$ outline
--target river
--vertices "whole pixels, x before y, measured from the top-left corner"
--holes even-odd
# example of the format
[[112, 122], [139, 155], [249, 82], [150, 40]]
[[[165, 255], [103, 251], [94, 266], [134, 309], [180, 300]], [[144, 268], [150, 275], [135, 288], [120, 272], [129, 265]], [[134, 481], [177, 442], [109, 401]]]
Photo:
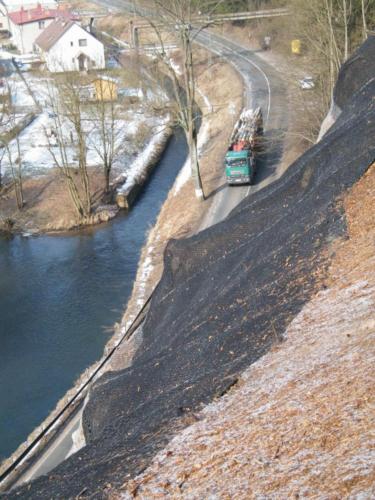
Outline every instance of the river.
[[155, 222], [161, 206], [186, 158], [186, 146], [181, 134], [177, 134], [170, 142], [163, 156], [136, 204], [129, 214], [123, 214], [107, 225], [62, 236], [16, 237], [10, 240], [0, 239], [0, 460], [10, 455], [55, 406], [57, 402], [86, 368], [101, 357], [104, 346], [109, 339], [111, 327], [121, 319], [134, 282], [140, 253], [149, 229]]

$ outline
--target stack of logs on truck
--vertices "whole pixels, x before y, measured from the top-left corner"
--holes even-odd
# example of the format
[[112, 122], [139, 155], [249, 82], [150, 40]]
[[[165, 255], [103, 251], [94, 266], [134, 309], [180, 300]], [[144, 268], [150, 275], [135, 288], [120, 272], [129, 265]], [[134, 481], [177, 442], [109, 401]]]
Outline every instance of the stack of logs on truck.
[[227, 183], [230, 185], [239, 184], [252, 184], [256, 172], [257, 162], [257, 158], [261, 145], [263, 133], [263, 121], [261, 108], [259, 107], [254, 110], [250, 109], [243, 111], [234, 128], [230, 141], [230, 145], [225, 157], [225, 170]]

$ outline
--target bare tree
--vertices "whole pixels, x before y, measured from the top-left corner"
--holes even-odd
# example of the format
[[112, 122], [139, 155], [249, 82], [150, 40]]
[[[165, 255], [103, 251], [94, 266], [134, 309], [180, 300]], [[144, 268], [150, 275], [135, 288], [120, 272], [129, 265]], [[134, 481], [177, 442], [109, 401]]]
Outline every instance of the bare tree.
[[9, 165], [14, 185], [15, 194], [17, 206], [20, 211], [23, 208], [24, 204], [23, 190], [22, 167], [22, 158], [19, 137], [17, 134], [16, 139], [17, 152], [17, 156], [15, 158], [9, 143], [6, 144], [5, 147], [7, 153]]
[[[361, 0], [308, 0], [290, 0], [290, 7], [294, 15], [283, 21], [289, 24], [290, 32], [302, 41], [305, 53], [315, 81], [315, 89], [309, 93], [308, 99], [305, 91], [292, 93], [296, 104], [296, 108], [301, 110], [297, 118], [294, 133], [308, 142], [314, 143], [318, 135], [321, 123], [328, 111], [331, 102], [333, 89], [336, 82], [340, 67], [360, 41], [361, 35]], [[369, 9], [368, 13], [372, 14]]]
[[343, 21], [344, 37], [344, 61], [348, 59], [349, 55], [349, 27], [352, 11], [352, 1], [350, 0], [341, 0], [342, 2], [341, 4]]
[[[16, 153], [15, 153], [7, 136], [3, 142], [3, 147], [6, 151], [10, 170], [13, 182], [17, 206], [20, 211], [24, 205], [23, 182], [23, 169], [22, 154], [18, 130], [15, 136]], [[11, 130], [15, 130], [17, 125], [16, 110], [12, 102], [15, 96], [9, 84], [8, 85], [9, 106], [7, 108], [7, 126]]]
[[365, 0], [361, 0], [361, 11], [362, 17], [363, 35], [363, 36], [364, 41], [367, 37], [367, 30], [366, 11], [366, 2]]
[[104, 191], [108, 194], [110, 190], [110, 177], [113, 165], [123, 150], [124, 146], [123, 135], [123, 131], [119, 124], [121, 118], [119, 108], [117, 104], [117, 83], [102, 77], [96, 80], [94, 102], [90, 104], [88, 111], [89, 118], [91, 123], [91, 131], [88, 135], [88, 140], [90, 145], [99, 157], [103, 165], [104, 181]]
[[[1, 93], [0, 114], [0, 126], [1, 130], [0, 137], [0, 191], [3, 186], [3, 182], [2, 167], [3, 160], [6, 153], [6, 143], [8, 142], [7, 131], [7, 127], [9, 124], [9, 115], [10, 99], [9, 90], [10, 86], [8, 81], [8, 85], [3, 87], [3, 92]], [[0, 78], [4, 76], [4, 72], [3, 68], [0, 68]]]
[[6, 151], [5, 145], [1, 140], [0, 145], [0, 192], [3, 186], [2, 166], [3, 161]]
[[[0, 139], [0, 192], [3, 186], [2, 166], [2, 165], [6, 150], [3, 134], [1, 134]], [[1, 121], [0, 123], [0, 127], [3, 128], [4, 124], [3, 117], [3, 113], [1, 113], [1, 118], [0, 116]]]
[[60, 170], [66, 182], [73, 204], [80, 219], [87, 217], [91, 212], [91, 198], [90, 185], [87, 164], [87, 140], [84, 122], [83, 109], [79, 85], [77, 85], [75, 75], [66, 73], [48, 87], [48, 104], [51, 110], [53, 127], [44, 129], [48, 144], [48, 150], [55, 164]]
[[[194, 65], [194, 55], [193, 44], [198, 34], [204, 27], [194, 28], [193, 22], [200, 8], [200, 3], [192, 0], [153, 0], [153, 16], [145, 18], [157, 36], [159, 49], [156, 53], [161, 64], [171, 81], [173, 99], [176, 105], [176, 120], [179, 126], [184, 130], [189, 150], [191, 173], [194, 184], [196, 197], [203, 200], [204, 194], [200, 172], [197, 144], [198, 115], [195, 102], [196, 87]], [[179, 75], [165, 47], [164, 39], [165, 34], [172, 35], [177, 44], [182, 60], [182, 76]], [[221, 2], [219, 0], [211, 11]]]
[[329, 88], [331, 94], [341, 65], [348, 57], [358, 42], [358, 28], [362, 23], [364, 32], [366, 28], [366, 13], [369, 14], [367, 0], [308, 0], [291, 0], [291, 7], [293, 11], [293, 31], [305, 41], [310, 57], [325, 87]]

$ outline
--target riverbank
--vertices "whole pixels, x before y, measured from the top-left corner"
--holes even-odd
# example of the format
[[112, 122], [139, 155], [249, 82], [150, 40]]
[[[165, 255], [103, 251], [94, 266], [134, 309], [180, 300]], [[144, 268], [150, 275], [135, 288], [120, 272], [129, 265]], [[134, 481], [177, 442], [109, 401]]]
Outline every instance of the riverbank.
[[[131, 188], [143, 185], [149, 175], [152, 168], [160, 157], [172, 132], [168, 116], [151, 117], [149, 113], [143, 112], [144, 116], [142, 120], [137, 117], [138, 109], [134, 108], [132, 116], [137, 119], [128, 123], [127, 128], [130, 132], [126, 136], [124, 146], [127, 150], [127, 155], [121, 160], [121, 168], [118, 163], [113, 167], [112, 180], [109, 193], [104, 192], [105, 181], [103, 168], [93, 165], [87, 168], [90, 185], [92, 212], [89, 216], [83, 219], [78, 217], [67, 187], [66, 181], [60, 169], [51, 165], [40, 174], [30, 175], [26, 169], [22, 183], [23, 187], [24, 206], [20, 211], [17, 206], [14, 190], [10, 182], [0, 191], [0, 228], [11, 233], [25, 233], [29, 235], [44, 233], [62, 232], [107, 222], [116, 216], [123, 205], [117, 203], [117, 193], [119, 188], [124, 185]], [[72, 168], [72, 175], [78, 179], [78, 172]], [[78, 189], [82, 192], [81, 183], [77, 182]], [[29, 133], [26, 129], [23, 134]], [[128, 109], [127, 114], [131, 115]]]
[[[3, 466], [12, 462], [57, 413], [54, 409], [60, 397], [59, 409], [70, 398], [93, 371], [103, 356], [103, 349], [113, 333], [113, 325], [120, 320], [126, 303], [130, 295], [141, 251], [149, 226], [155, 222], [157, 214], [186, 158], [186, 144], [178, 132], [171, 140], [137, 201], [136, 207], [128, 213], [122, 212], [115, 220], [96, 228], [89, 228], [72, 233], [25, 238], [17, 236], [8, 241], [0, 239], [0, 267], [2, 271], [0, 290], [2, 296], [0, 337], [2, 344], [2, 355], [8, 362], [0, 364], [0, 378], [12, 384], [12, 392], [8, 391], [6, 382], [0, 387], [1, 405], [1, 422], [12, 422], [0, 430], [0, 458], [9, 457], [21, 441], [25, 441], [18, 451]], [[20, 370], [20, 351], [24, 370]]]

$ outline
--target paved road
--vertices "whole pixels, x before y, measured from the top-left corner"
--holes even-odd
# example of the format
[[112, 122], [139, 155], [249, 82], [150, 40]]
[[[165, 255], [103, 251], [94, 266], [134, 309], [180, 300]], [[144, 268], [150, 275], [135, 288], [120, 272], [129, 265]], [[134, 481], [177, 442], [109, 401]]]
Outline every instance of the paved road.
[[29, 481], [49, 472], [60, 463], [69, 455], [73, 445], [73, 434], [78, 431], [81, 423], [82, 409], [80, 409], [68, 422], [64, 428], [63, 432], [59, 433], [58, 435], [43, 452], [42, 456], [30, 467], [27, 470], [19, 479], [16, 484], [17, 486], [25, 482]]
[[260, 189], [276, 177], [283, 148], [284, 132], [287, 127], [287, 109], [284, 84], [277, 72], [253, 51], [248, 50], [241, 46], [218, 35], [202, 31], [198, 40], [204, 47], [209, 49], [220, 57], [228, 60], [242, 76], [245, 84], [245, 91], [244, 100], [246, 107], [256, 108], [260, 106], [263, 112], [265, 136], [265, 145], [264, 152], [259, 162], [257, 174], [253, 186], [227, 186], [225, 182], [224, 171], [221, 185], [218, 189], [211, 207], [201, 225], [202, 229], [222, 220], [248, 195]]
[[[285, 107], [284, 86], [279, 76], [275, 70], [259, 58], [255, 53], [217, 35], [202, 32], [196, 40], [201, 44], [215, 53], [217, 57], [224, 58], [231, 62], [242, 76], [245, 83], [245, 102], [247, 107], [254, 107], [261, 106], [264, 115], [265, 135], [267, 142], [266, 152], [263, 157], [253, 186], [227, 186], [223, 177], [222, 185], [218, 188], [210, 209], [202, 222], [201, 228], [207, 227], [223, 219], [249, 194], [259, 189], [276, 175], [279, 159], [282, 152], [282, 136], [281, 132], [287, 125], [286, 121], [287, 113]], [[41, 458], [18, 480], [17, 484], [28, 481], [48, 472], [67, 457], [73, 443], [72, 438], [73, 433], [78, 429], [82, 412], [79, 411], [60, 434], [47, 449]], [[108, 7], [112, 10], [133, 9], [132, 4], [118, 0], [97, 0], [99, 4]]]

